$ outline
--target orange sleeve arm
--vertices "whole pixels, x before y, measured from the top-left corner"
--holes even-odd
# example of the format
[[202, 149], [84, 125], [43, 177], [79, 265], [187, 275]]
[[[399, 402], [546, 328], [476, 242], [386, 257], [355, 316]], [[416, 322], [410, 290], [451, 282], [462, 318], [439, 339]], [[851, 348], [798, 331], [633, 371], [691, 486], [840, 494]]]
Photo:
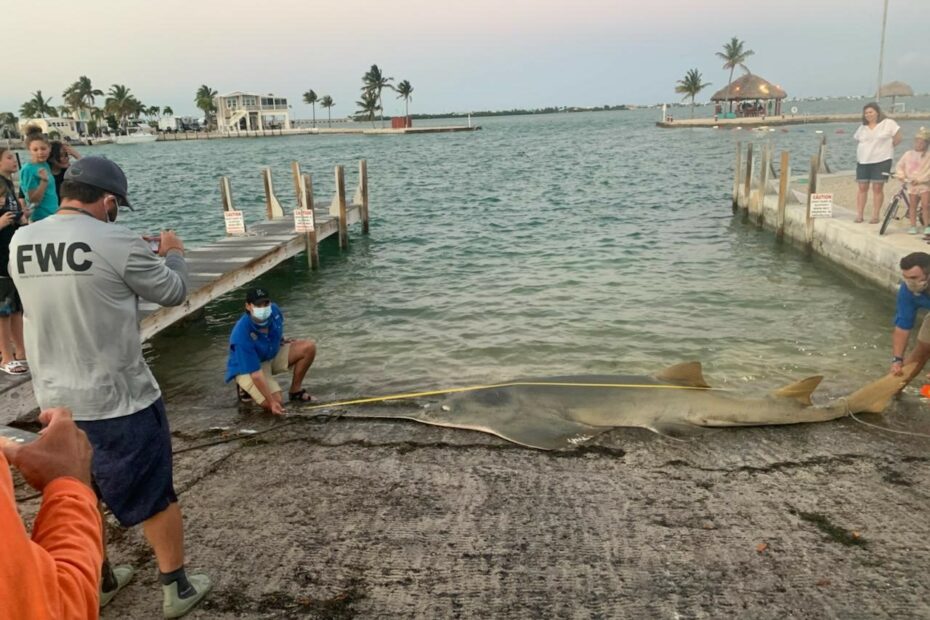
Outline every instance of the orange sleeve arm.
[[85, 619], [98, 617], [100, 569], [103, 557], [101, 521], [93, 491], [77, 479], [59, 478], [46, 485], [42, 505], [34, 525], [32, 542], [28, 537], [16, 509], [11, 476], [5, 459], [0, 453], [0, 546], [3, 550], [0, 558], [0, 620], [29, 617], [39, 619]]
[[45, 579], [46, 591], [52, 590], [60, 601], [55, 618], [97, 618], [99, 613], [99, 594], [100, 574], [103, 557], [102, 524], [95, 494], [88, 486], [73, 478], [57, 478], [45, 487], [42, 505], [33, 527], [33, 550], [38, 562], [42, 561], [54, 563], [50, 578]]

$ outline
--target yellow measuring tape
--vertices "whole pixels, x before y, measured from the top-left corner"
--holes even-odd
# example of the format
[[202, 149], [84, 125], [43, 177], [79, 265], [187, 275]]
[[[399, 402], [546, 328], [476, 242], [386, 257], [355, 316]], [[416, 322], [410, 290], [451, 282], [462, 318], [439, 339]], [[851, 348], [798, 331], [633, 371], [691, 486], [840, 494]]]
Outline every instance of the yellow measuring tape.
[[489, 389], [522, 386], [546, 386], [579, 387], [626, 388], [693, 390], [707, 391], [715, 389], [708, 387], [671, 385], [665, 384], [594, 383], [551, 382], [512, 382], [495, 384], [478, 385], [429, 391], [417, 392], [333, 402], [324, 404], [301, 407], [300, 410], [311, 410], [335, 407], [423, 397]]

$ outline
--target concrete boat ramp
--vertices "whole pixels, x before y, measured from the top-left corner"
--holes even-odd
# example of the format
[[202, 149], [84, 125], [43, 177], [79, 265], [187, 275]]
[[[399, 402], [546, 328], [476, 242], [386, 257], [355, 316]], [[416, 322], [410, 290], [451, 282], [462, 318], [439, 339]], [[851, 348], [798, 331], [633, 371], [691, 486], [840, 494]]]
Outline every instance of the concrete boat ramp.
[[[332, 202], [323, 207], [313, 199], [311, 175], [302, 174], [296, 161], [292, 165], [296, 195], [300, 197], [297, 208], [305, 214], [302, 223], [312, 223], [312, 230], [297, 232], [296, 219], [290, 213], [286, 214], [274, 191], [270, 170], [266, 168], [261, 172], [265, 189], [266, 220], [246, 226], [241, 230], [206, 246], [188, 249], [185, 253], [189, 277], [189, 294], [184, 303], [174, 307], [164, 307], [140, 300], [139, 309], [140, 331], [145, 341], [176, 323], [201, 312], [211, 301], [248, 283], [285, 261], [304, 251], [313, 269], [319, 266], [318, 243], [329, 237], [337, 237], [342, 248], [348, 246], [348, 226], [361, 222], [362, 233], [367, 233], [369, 224], [367, 172], [367, 163], [362, 160], [359, 164], [359, 182], [351, 202], [347, 202], [343, 166], [335, 167], [336, 192]], [[0, 378], [0, 424], [7, 424], [19, 418], [31, 415], [38, 410], [29, 379], [3, 374]], [[241, 212], [234, 208], [229, 181], [225, 176], [220, 183], [224, 216], [228, 228], [242, 222]]]

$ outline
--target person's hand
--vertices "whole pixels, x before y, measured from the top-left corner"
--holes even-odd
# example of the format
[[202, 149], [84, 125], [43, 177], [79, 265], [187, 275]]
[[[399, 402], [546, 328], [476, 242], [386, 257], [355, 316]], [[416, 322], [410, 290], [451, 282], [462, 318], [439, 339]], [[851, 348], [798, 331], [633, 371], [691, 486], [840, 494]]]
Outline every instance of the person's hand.
[[80, 159], [80, 157], [71, 145], [66, 143], [63, 147], [64, 152], [71, 158]]
[[37, 173], [39, 178], [44, 181], [48, 182], [48, 177], [47, 170], [44, 168], [40, 168]]
[[15, 215], [9, 211], [0, 216], [0, 229], [6, 228], [7, 226], [12, 225], [15, 221]]
[[10, 440], [0, 439], [0, 448], [11, 464], [18, 468], [28, 483], [39, 491], [43, 491], [47, 484], [58, 477], [74, 477], [90, 487], [91, 481], [91, 461], [93, 450], [84, 432], [79, 429], [72, 420], [70, 409], [56, 408], [43, 411], [38, 419], [47, 426], [41, 431], [40, 439], [28, 444], [19, 444]]
[[286, 415], [286, 411], [281, 403], [277, 401], [272, 399], [270, 403], [270, 409], [271, 413], [275, 415], [282, 416]]
[[903, 362], [893, 361], [890, 368], [889, 374], [897, 376], [903, 376]]
[[160, 239], [160, 244], [158, 254], [164, 258], [170, 250], [177, 250], [183, 253], [184, 249], [183, 243], [179, 237], [172, 230], [168, 229], [161, 232]]

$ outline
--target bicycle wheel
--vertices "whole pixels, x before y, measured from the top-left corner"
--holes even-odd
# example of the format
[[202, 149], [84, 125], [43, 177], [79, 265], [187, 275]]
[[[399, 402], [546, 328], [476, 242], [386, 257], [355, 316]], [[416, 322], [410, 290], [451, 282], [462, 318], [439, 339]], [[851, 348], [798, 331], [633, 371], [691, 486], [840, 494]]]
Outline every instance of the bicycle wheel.
[[899, 198], [897, 195], [888, 207], [880, 227], [879, 234], [884, 235], [889, 226], [892, 219], [896, 218], [899, 204]]

